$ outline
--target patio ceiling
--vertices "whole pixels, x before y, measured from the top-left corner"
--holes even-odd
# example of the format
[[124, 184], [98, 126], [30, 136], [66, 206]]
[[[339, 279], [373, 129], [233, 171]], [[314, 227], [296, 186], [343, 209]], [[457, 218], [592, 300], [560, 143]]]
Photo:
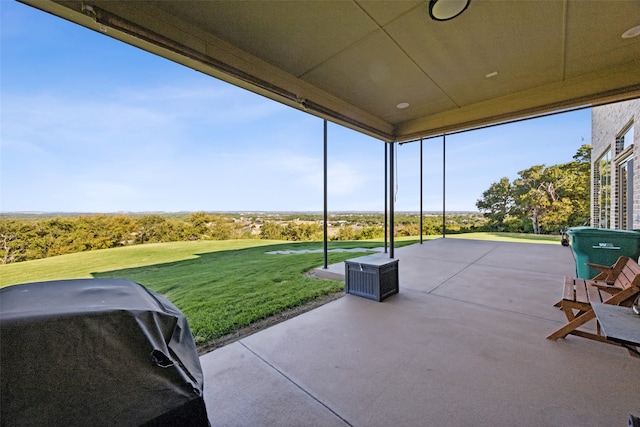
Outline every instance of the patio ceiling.
[[[256, 93], [386, 141], [400, 141], [572, 108], [625, 100], [640, 97], [640, 37], [623, 38], [622, 33], [640, 24], [640, 1], [619, 1], [548, 0], [544, 1], [500, 1], [472, 0], [466, 12], [452, 20], [442, 22], [429, 19], [428, 1], [176, 1], [73, 1], [21, 0], [30, 5]], [[407, 108], [396, 108], [399, 103], [409, 103]]]

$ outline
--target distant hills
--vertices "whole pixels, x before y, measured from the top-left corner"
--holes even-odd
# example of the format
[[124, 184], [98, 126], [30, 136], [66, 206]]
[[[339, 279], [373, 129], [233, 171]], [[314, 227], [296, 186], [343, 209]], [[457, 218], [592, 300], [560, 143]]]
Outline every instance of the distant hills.
[[[39, 211], [9, 211], [5, 212], [0, 212], [0, 218], [36, 218], [59, 217], [73, 217], [91, 215], [130, 215], [134, 216], [151, 215], [188, 215], [198, 211], [127, 211], [105, 212], [87, 212]], [[230, 210], [228, 211], [203, 211], [210, 214], [235, 215], [265, 215], [269, 216], [274, 215], [323, 215], [323, 211], [275, 211], [253, 210]], [[329, 211], [328, 215], [379, 215], [385, 213], [382, 211]], [[477, 215], [478, 211], [447, 211], [446, 215]], [[406, 215], [419, 215], [419, 211], [397, 211], [396, 209], [395, 214]], [[424, 211], [423, 215], [442, 215], [442, 211]]]

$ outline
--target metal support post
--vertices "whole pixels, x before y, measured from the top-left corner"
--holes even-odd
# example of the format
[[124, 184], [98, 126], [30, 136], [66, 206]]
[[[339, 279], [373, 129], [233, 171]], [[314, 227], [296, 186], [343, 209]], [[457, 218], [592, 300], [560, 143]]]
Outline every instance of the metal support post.
[[446, 205], [445, 207], [446, 201], [446, 134], [443, 133], [443, 190], [442, 188], [443, 193], [442, 198], [443, 196], [442, 203], [442, 225], [443, 229], [442, 231], [444, 239], [446, 236]]
[[390, 146], [390, 195], [389, 199], [390, 209], [390, 231], [389, 235], [390, 243], [390, 258], [394, 258], [394, 199], [395, 195], [394, 188], [394, 147], [395, 143], [391, 141]]
[[324, 269], [328, 269], [328, 203], [328, 199], [327, 194], [328, 190], [327, 167], [327, 121], [325, 118], [324, 123], [324, 205], [323, 228], [323, 235]]
[[420, 137], [420, 219], [419, 223], [420, 233], [420, 244], [423, 244], [423, 141]]
[[386, 142], [382, 145], [384, 145], [384, 198], [384, 253], [388, 253], [388, 244], [387, 240], [388, 232], [388, 199], [387, 201], [388, 193], [388, 147]]

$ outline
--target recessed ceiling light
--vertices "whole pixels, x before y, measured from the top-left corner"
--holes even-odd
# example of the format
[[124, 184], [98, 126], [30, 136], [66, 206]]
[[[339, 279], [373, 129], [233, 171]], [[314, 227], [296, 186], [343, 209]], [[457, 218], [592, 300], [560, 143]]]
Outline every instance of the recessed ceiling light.
[[411, 104], [404, 102], [397, 104], [397, 106], [395, 106], [399, 109], [403, 109], [406, 108]]
[[498, 73], [497, 71], [496, 71], [489, 73], [484, 76], [487, 78], [493, 77], [499, 74]]
[[626, 31], [622, 34], [622, 38], [631, 38], [640, 35], [640, 24], [639, 26], [633, 27]]
[[471, 0], [430, 0], [429, 7], [429, 15], [433, 20], [444, 21], [452, 19], [461, 14], [468, 6]]

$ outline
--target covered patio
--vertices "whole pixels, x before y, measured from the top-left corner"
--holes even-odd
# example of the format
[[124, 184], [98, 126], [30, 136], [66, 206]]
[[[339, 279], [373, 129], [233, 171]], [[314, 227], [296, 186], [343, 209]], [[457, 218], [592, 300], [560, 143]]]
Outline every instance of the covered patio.
[[[576, 425], [585, 426], [626, 425], [629, 414], [640, 414], [639, 383], [640, 361], [621, 348], [573, 336], [555, 342], [544, 338], [564, 322], [564, 315], [552, 305], [559, 299], [563, 275], [575, 275], [575, 263], [570, 249], [559, 245], [493, 242], [447, 238], [395, 249], [399, 260], [400, 292], [381, 303], [350, 295], [201, 356], [205, 379], [205, 397], [210, 419], [214, 426], [335, 426], [526, 425], [539, 426]], [[333, 265], [324, 274], [344, 274], [343, 264]]]
[[[640, 414], [639, 359], [630, 357], [624, 349], [575, 337], [555, 342], [544, 338], [563, 323], [563, 314], [552, 306], [561, 296], [562, 276], [576, 273], [571, 251], [562, 246], [441, 239], [395, 250], [400, 263], [400, 293], [380, 303], [350, 295], [202, 356], [207, 407], [213, 426], [326, 426], [573, 425], [584, 426], [627, 425], [628, 413]], [[57, 1], [20, 0], [29, 5], [300, 110], [375, 138], [390, 146], [436, 136], [444, 135], [543, 115], [637, 98], [640, 94], [640, 44], [637, 37], [640, 10], [636, 1], [584, 1], [574, 0], [491, 2], [473, 0], [462, 15], [443, 22], [430, 17], [432, 1], [328, 1], [320, 2], [208, 1]], [[393, 225], [393, 197], [390, 193], [391, 221]], [[340, 265], [327, 271], [340, 274]]]

